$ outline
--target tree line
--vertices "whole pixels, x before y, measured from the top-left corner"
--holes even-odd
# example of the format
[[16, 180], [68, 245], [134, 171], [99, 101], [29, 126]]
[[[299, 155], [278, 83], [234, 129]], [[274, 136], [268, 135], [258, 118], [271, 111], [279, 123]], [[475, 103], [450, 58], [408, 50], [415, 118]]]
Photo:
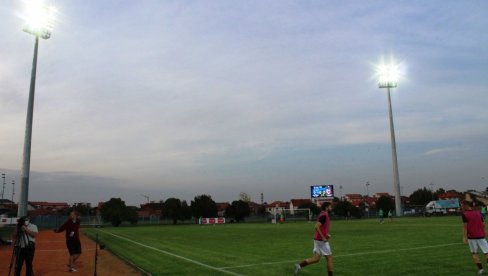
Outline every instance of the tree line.
[[[207, 217], [217, 217], [218, 210], [216, 202], [212, 199], [210, 195], [199, 195], [194, 198], [189, 205], [185, 200], [181, 200], [177, 198], [169, 198], [158, 203], [158, 207], [161, 211], [160, 219], [167, 219], [171, 220], [173, 224], [193, 218]], [[119, 226], [123, 221], [127, 221], [132, 224], [136, 224], [138, 220], [137, 212], [137, 208], [126, 206], [125, 202], [118, 198], [112, 198], [108, 201], [104, 202], [100, 210], [100, 214], [103, 220], [109, 222], [115, 226]], [[245, 217], [250, 216], [250, 207], [248, 202], [241, 199], [232, 202], [229, 207], [225, 210], [226, 216], [232, 218], [238, 222], [243, 221]]]
[[[218, 210], [216, 202], [210, 196], [205, 194], [197, 196], [188, 204], [185, 200], [181, 200], [177, 198], [169, 198], [158, 203], [161, 214], [160, 218], [171, 220], [173, 224], [194, 218], [207, 217], [217, 217]], [[120, 225], [124, 220], [136, 225], [138, 220], [137, 208], [126, 206], [124, 201], [119, 198], [112, 198], [103, 204], [100, 210], [100, 213], [103, 220], [111, 223], [115, 226]], [[237, 222], [240, 222], [250, 215], [251, 211], [249, 205], [250, 199], [245, 193], [241, 193], [239, 200], [235, 200], [225, 209], [225, 216]], [[359, 218], [363, 216], [368, 208], [372, 208], [372, 206], [368, 206], [363, 202], [359, 206], [355, 206], [350, 202], [337, 198], [334, 198], [333, 213], [338, 216]], [[429, 202], [433, 200], [438, 200], [440, 195], [446, 192], [442, 187], [434, 191], [423, 187], [413, 192], [409, 197], [410, 206], [424, 206]], [[378, 210], [382, 209], [385, 212], [395, 209], [394, 205], [394, 201], [391, 197], [381, 196], [376, 200], [374, 209]], [[310, 202], [297, 207], [310, 209], [313, 215], [318, 215], [321, 209], [315, 204]], [[261, 206], [260, 214], [264, 214], [264, 206]], [[447, 191], [451, 192], [460, 193], [454, 190]]]

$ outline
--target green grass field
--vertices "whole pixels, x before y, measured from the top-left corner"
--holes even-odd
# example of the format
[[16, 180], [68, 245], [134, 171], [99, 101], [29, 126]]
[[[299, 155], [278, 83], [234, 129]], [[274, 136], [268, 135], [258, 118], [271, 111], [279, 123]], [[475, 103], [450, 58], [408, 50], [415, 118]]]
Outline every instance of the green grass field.
[[[85, 229], [85, 233], [92, 237], [98, 232], [100, 241], [106, 244], [107, 248], [124, 259], [128, 260], [153, 275], [292, 275], [292, 265], [312, 255], [312, 245], [313, 223], [297, 222], [280, 225], [247, 223], [210, 226], [187, 225], [177, 226], [145, 226], [93, 229]], [[381, 224], [372, 219], [341, 221], [332, 221], [330, 241], [334, 257], [335, 275], [476, 275], [477, 271], [472, 261], [467, 245], [462, 243], [462, 223], [460, 217], [435, 217], [431, 218], [403, 218]], [[300, 275], [326, 275], [325, 262], [323, 258], [320, 263], [308, 266], [301, 270]]]

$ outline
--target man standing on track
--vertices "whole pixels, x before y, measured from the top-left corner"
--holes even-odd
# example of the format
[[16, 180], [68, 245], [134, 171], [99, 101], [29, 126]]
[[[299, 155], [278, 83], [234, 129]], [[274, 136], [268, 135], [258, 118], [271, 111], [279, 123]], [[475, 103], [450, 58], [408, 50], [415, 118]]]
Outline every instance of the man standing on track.
[[14, 235], [16, 250], [16, 261], [14, 275], [16, 276], [20, 276], [24, 260], [26, 265], [26, 276], [34, 275], [32, 266], [35, 250], [35, 243], [38, 230], [37, 226], [31, 223], [29, 217], [23, 215], [18, 221], [16, 232]]
[[59, 228], [54, 230], [54, 232], [59, 233], [65, 231], [66, 237], [66, 243], [69, 253], [69, 261], [68, 265], [69, 269], [69, 272], [76, 272], [75, 262], [81, 254], [81, 245], [79, 237], [80, 220], [75, 211], [71, 211], [66, 222]]
[[314, 242], [313, 256], [311, 258], [304, 260], [299, 264], [295, 264], [294, 271], [296, 276], [300, 270], [300, 269], [308, 265], [316, 263], [320, 261], [321, 256], [325, 256], [327, 262], [327, 266], [328, 276], [333, 276], [333, 261], [331, 249], [328, 241], [330, 237], [329, 233], [330, 223], [329, 211], [332, 209], [330, 202], [324, 202], [321, 207], [322, 210], [319, 216], [315, 225]]
[[472, 257], [478, 269], [478, 274], [483, 274], [484, 271], [481, 264], [480, 259], [478, 255], [478, 247], [480, 248], [488, 262], [488, 243], [485, 238], [486, 234], [485, 232], [485, 228], [481, 213], [477, 210], [473, 210], [474, 202], [463, 201], [463, 207], [464, 211], [462, 215], [463, 225], [464, 223], [463, 232], [463, 242], [469, 244], [469, 247], [472, 254]]

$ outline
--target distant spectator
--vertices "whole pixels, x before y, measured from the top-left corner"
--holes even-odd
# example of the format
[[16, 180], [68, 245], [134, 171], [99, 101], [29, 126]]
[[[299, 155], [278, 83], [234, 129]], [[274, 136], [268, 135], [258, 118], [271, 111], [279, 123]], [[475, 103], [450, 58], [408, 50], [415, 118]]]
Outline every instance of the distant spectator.
[[388, 213], [388, 217], [391, 222], [393, 218], [392, 214], [392, 210], [389, 210]]
[[75, 211], [69, 213], [69, 217], [65, 223], [59, 228], [54, 230], [54, 232], [59, 233], [65, 231], [66, 239], [66, 243], [69, 253], [69, 260], [68, 264], [69, 272], [76, 272], [75, 263], [81, 254], [81, 243], [79, 238], [79, 234], [80, 220]]
[[379, 219], [380, 223], [383, 223], [384, 221], [384, 214], [382, 209], [379, 209], [378, 214]]

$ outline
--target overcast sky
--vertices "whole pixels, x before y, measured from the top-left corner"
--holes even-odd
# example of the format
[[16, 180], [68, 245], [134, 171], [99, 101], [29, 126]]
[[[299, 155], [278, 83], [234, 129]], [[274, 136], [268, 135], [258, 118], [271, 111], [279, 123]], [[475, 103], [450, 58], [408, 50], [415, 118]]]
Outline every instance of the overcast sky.
[[[209, 194], [218, 202], [237, 200], [240, 192], [246, 192], [258, 203], [262, 192], [266, 202], [310, 197], [309, 185], [335, 184], [337, 196], [348, 193], [366, 194], [366, 182], [370, 183], [369, 192], [393, 192], [387, 91], [378, 88], [374, 67], [383, 59], [389, 61], [391, 57], [401, 65], [403, 76], [397, 88], [391, 91], [402, 193], [407, 195], [421, 187], [464, 190], [471, 189], [484, 190], [488, 185], [488, 34], [488, 1], [262, 1], [119, 1], [74, 0], [53, 2], [59, 11], [51, 39], [40, 41], [35, 103], [29, 199], [36, 201], [87, 202], [95, 203], [118, 197], [133, 205], [145, 202], [144, 194], [156, 201], [173, 197], [191, 201], [196, 195]], [[34, 44], [34, 37], [22, 31], [22, 1], [6, 0], [0, 6], [0, 171], [6, 174], [5, 198], [11, 198], [13, 179], [18, 200], [27, 104]]]

